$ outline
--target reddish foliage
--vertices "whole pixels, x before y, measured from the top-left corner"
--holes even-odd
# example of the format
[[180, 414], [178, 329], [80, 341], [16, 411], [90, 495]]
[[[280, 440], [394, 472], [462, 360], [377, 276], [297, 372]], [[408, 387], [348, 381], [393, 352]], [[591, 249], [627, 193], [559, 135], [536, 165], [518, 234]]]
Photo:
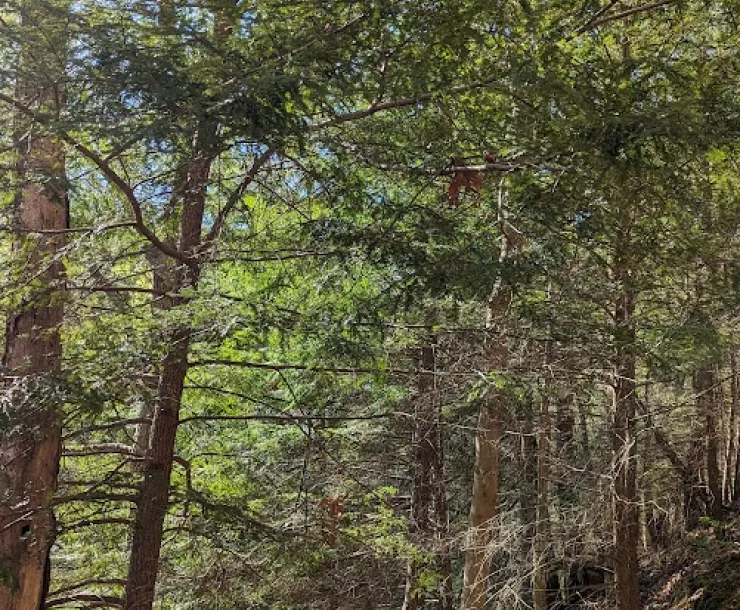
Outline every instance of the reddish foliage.
[[448, 195], [450, 204], [457, 207], [460, 201], [460, 194], [462, 190], [480, 193], [482, 186], [482, 177], [480, 171], [456, 171], [448, 189]]

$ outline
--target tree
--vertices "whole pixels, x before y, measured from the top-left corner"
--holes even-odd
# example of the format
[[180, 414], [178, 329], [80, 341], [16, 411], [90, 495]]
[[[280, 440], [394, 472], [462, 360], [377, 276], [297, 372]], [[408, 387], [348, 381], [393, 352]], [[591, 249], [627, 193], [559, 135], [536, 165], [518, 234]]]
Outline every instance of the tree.
[[[15, 259], [20, 270], [16, 281], [23, 286], [7, 319], [3, 360], [5, 390], [0, 451], [0, 606], [13, 610], [36, 610], [43, 602], [49, 583], [49, 556], [56, 532], [51, 502], [57, 483], [61, 442], [61, 326], [63, 317], [64, 279], [63, 259], [68, 216], [64, 145], [54, 132], [53, 123], [63, 111], [65, 46], [67, 42], [64, 5], [47, 8], [26, 1], [15, 16], [27, 34], [19, 43], [18, 72], [14, 75], [18, 102], [14, 119], [15, 193], [8, 211], [15, 236]], [[39, 114], [50, 118], [41, 123], [33, 119]]]

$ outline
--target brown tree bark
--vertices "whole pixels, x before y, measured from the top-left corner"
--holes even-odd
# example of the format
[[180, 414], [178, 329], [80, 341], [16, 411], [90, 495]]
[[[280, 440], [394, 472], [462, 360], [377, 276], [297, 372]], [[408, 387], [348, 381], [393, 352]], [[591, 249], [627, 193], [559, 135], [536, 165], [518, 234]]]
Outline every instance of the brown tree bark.
[[627, 243], [621, 243], [617, 248], [615, 276], [620, 294], [616, 303], [614, 315], [614, 333], [615, 345], [613, 394], [614, 402], [613, 446], [615, 472], [614, 491], [615, 531], [615, 571], [617, 604], [618, 610], [640, 610], [638, 575], [639, 516], [639, 498], [637, 489], [636, 438], [636, 358], [635, 353], [636, 339], [634, 315], [637, 294], [634, 284], [633, 272], [626, 260], [629, 255], [628, 230], [621, 235]]
[[487, 583], [491, 560], [491, 543], [493, 539], [493, 521], [497, 514], [500, 479], [500, 445], [502, 433], [502, 420], [496, 404], [491, 399], [480, 409], [478, 417], [478, 429], [476, 439], [476, 463], [469, 521], [470, 530], [468, 535], [463, 588], [462, 609], [467, 610], [484, 610], [487, 602]]
[[440, 415], [435, 394], [436, 338], [430, 329], [420, 351], [420, 371], [418, 382], [418, 396], [415, 406], [412, 441], [414, 452], [412, 499], [412, 536], [416, 543], [433, 554], [434, 569], [439, 573], [440, 581], [436, 594], [430, 599], [428, 593], [418, 588], [419, 566], [410, 565], [403, 608], [410, 610], [425, 608], [437, 610], [451, 610], [451, 574], [449, 556], [447, 548], [447, 506], [443, 464], [442, 431], [439, 419]]
[[716, 397], [715, 378], [713, 366], [709, 364], [701, 367], [694, 375], [694, 390], [696, 394], [697, 409], [699, 416], [703, 416], [705, 425], [704, 432], [705, 452], [706, 457], [707, 487], [709, 492], [708, 505], [708, 513], [715, 518], [720, 518], [723, 512], [722, 495], [722, 487], [719, 460], [720, 451], [717, 430], [718, 407]]
[[[188, 370], [191, 330], [187, 324], [179, 324], [170, 330], [165, 340], [168, 348], [160, 365], [160, 374], [153, 419], [149, 430], [140, 429], [139, 444], [148, 441], [148, 445], [133, 527], [130, 561], [125, 591], [124, 610], [150, 610], [153, 606], [165, 519], [169, 503], [169, 490], [184, 383]], [[206, 193], [212, 164], [217, 154], [215, 143], [218, 127], [215, 121], [204, 118], [198, 126], [193, 142], [191, 159], [186, 163], [181, 180], [174, 190], [175, 195], [182, 198], [178, 252], [185, 259], [185, 263], [166, 258], [163, 252], [150, 252], [149, 258], [152, 263], [154, 288], [171, 293], [157, 302], [157, 308], [163, 310], [173, 309], [185, 305], [189, 299], [180, 295], [184, 290], [196, 289], [201, 271], [200, 255], [203, 244], [202, 226], [206, 200]], [[174, 34], [176, 12], [173, 0], [163, 0], [160, 4], [160, 26], [165, 34]], [[231, 34], [231, 17], [220, 12], [215, 16], [214, 39], [223, 39]]]
[[[548, 552], [550, 531], [549, 494], [551, 429], [550, 400], [547, 390], [549, 383], [545, 381], [545, 391], [541, 399], [537, 449], [537, 504], [534, 549], [533, 584], [533, 600], [534, 610], [548, 610], [547, 580], [548, 576]], [[549, 374], [549, 367], [552, 361], [552, 345], [549, 340], [546, 345], [545, 364], [545, 375]]]
[[[26, 261], [24, 279], [32, 287], [18, 308], [7, 319], [3, 365], [6, 370], [5, 391], [11, 405], [7, 429], [0, 440], [0, 607], [4, 610], [40, 610], [48, 590], [49, 556], [55, 533], [55, 521], [50, 502], [56, 489], [61, 449], [61, 425], [55, 378], [60, 374], [62, 350], [60, 331], [63, 315], [64, 270], [59, 255], [65, 243], [63, 230], [68, 228], [68, 209], [63, 146], [58, 140], [42, 133], [40, 126], [19, 120], [18, 173], [21, 184], [17, 198], [15, 223], [22, 237], [17, 244]], [[44, 82], [40, 84], [21, 83], [19, 96], [46, 112], [56, 113], [61, 94], [57, 82]], [[56, 62], [49, 58], [49, 45], [65, 45], [64, 30], [58, 23], [50, 23], [46, 34], [47, 44], [36, 50], [35, 63], [46, 48], [47, 72], [53, 74]], [[23, 23], [38, 26], [42, 15], [23, 11]], [[31, 59], [21, 56], [21, 64], [30, 69]], [[55, 235], [43, 231], [62, 231]]]
[[[732, 506], [736, 507], [740, 505], [740, 429], [737, 428], [730, 431], [734, 439], [734, 453], [733, 457], [734, 461], [734, 472], [732, 494]], [[738, 414], [740, 407], [740, 376], [738, 373], [736, 349], [732, 349], [730, 353], [730, 371], [731, 375], [730, 384], [730, 392], [731, 408], [733, 413]]]
[[[171, 330], [167, 342], [168, 348], [161, 365], [161, 374], [147, 452], [134, 523], [124, 609], [129, 610], [151, 610], [153, 605], [164, 523], [169, 502], [169, 489], [184, 382], [187, 373], [191, 331], [187, 325], [178, 325]], [[194, 155], [185, 172], [183, 194], [183, 207], [180, 226], [179, 250], [187, 259], [187, 263], [177, 267], [173, 283], [173, 293], [177, 294], [187, 289], [197, 287], [200, 271], [200, 263], [198, 259], [207, 184], [214, 155], [209, 146], [215, 135], [215, 126], [205, 125], [196, 138], [194, 145]], [[181, 296], [173, 296], [169, 302], [172, 308], [186, 304], [187, 299]]]
[[527, 607], [532, 607], [534, 595], [530, 575], [531, 567], [537, 562], [534, 558], [537, 524], [538, 496], [538, 436], [535, 430], [535, 402], [530, 399], [528, 403], [517, 405], [521, 409], [522, 417], [519, 428], [520, 432], [518, 470], [520, 474], [518, 483], [519, 501], [519, 527], [521, 534], [520, 538], [519, 559], [516, 564], [522, 568], [519, 577], [520, 583], [520, 598]]
[[[494, 537], [494, 520], [498, 513], [499, 491], [501, 475], [502, 399], [500, 391], [491, 384], [479, 409], [476, 435], [473, 483], [464, 569], [461, 610], [484, 610], [487, 602], [487, 586], [491, 563], [491, 548]], [[512, 298], [512, 289], [500, 276], [495, 282], [488, 301], [486, 317], [487, 338], [486, 355], [489, 370], [494, 374], [507, 369], [509, 352], [504, 323]], [[502, 234], [502, 243], [499, 258], [500, 264], [508, 259], [513, 248], [521, 245], [521, 234], [507, 222], [503, 206], [503, 191], [499, 192], [499, 222]]]

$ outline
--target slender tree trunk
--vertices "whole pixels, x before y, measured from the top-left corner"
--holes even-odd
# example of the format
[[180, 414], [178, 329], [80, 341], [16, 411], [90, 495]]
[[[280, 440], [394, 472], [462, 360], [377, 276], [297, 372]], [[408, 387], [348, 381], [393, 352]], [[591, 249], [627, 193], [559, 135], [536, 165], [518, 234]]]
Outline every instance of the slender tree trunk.
[[[152, 610], [164, 524], [168, 506], [169, 488], [184, 382], [187, 373], [191, 331], [187, 325], [179, 325], [172, 329], [167, 340], [168, 349], [162, 363], [154, 417], [151, 428], [148, 449], [133, 528], [132, 547], [126, 589], [125, 610]], [[173, 283], [173, 294], [197, 286], [200, 270], [198, 257], [207, 186], [213, 155], [209, 148], [215, 133], [215, 126], [204, 125], [194, 144], [195, 155], [189, 164], [184, 181], [179, 250], [189, 261], [177, 269]], [[187, 301], [182, 297], [173, 297], [170, 302], [172, 307], [183, 306]]]
[[443, 545], [446, 537], [447, 515], [443, 466], [441, 429], [437, 404], [435, 382], [436, 354], [436, 338], [429, 329], [428, 335], [420, 351], [420, 372], [418, 382], [418, 396], [415, 406], [412, 441], [414, 452], [412, 499], [412, 536], [418, 545], [432, 551], [436, 571], [440, 571], [440, 585], [433, 599], [428, 599], [430, 593], [418, 587], [419, 566], [410, 564], [403, 607], [407, 610], [417, 610], [423, 608], [446, 610], [450, 607], [449, 590], [451, 583], [448, 554]]
[[[7, 321], [3, 366], [6, 370], [5, 390], [12, 406], [7, 413], [9, 426], [0, 439], [0, 609], [5, 610], [40, 610], [48, 590], [51, 546], [55, 535], [55, 521], [50, 503], [56, 489], [61, 449], [61, 424], [55, 379], [60, 374], [62, 350], [60, 331], [63, 315], [64, 270], [59, 255], [65, 244], [64, 234], [42, 235], [36, 231], [59, 231], [68, 228], [68, 208], [63, 146], [58, 140], [39, 133], [40, 127], [19, 118], [18, 157], [19, 192], [17, 198], [15, 224], [24, 238], [18, 242], [33, 278], [33, 287]], [[64, 23], [49, 22], [43, 30], [44, 40], [28, 39], [21, 51], [21, 66], [32, 71], [41, 59], [47, 74], [63, 74], [58, 58], [66, 43]], [[58, 82], [20, 82], [19, 97], [51, 115], [56, 114], [62, 95]], [[23, 6], [22, 22], [38, 28], [48, 16]], [[25, 45], [34, 45], [34, 51], [27, 54]]]
[[[151, 304], [153, 311], [166, 312], [174, 307], [173, 296], [177, 272], [176, 262], [152, 245], [146, 250], [146, 257], [151, 267], [152, 273], [152, 287], [155, 293]], [[161, 378], [160, 367], [156, 365], [145, 380], [146, 389], [136, 417], [151, 420], [147, 423], [141, 423], [136, 426], [134, 441], [134, 449], [137, 455], [146, 456], [149, 451], [152, 423], [155, 412], [155, 399]], [[165, 243], [175, 247], [175, 241], [169, 238]], [[164, 341], [169, 337], [162, 337]]]
[[613, 447], [615, 467], [614, 498], [615, 522], [615, 571], [617, 604], [618, 610], [639, 610], [640, 604], [638, 577], [639, 516], [636, 472], [637, 468], [635, 447], [636, 367], [635, 345], [636, 341], [634, 317], [636, 293], [632, 271], [623, 259], [630, 251], [618, 247], [617, 254], [616, 277], [621, 293], [615, 307], [615, 347]]
[[705, 365], [696, 372], [694, 379], [694, 390], [696, 394], [697, 409], [699, 416], [703, 415], [705, 424], [704, 434], [707, 475], [707, 485], [709, 493], [708, 504], [708, 512], [712, 517], [717, 518], [721, 517], [723, 511], [722, 498], [722, 492], [719, 462], [719, 445], [717, 431], [717, 410], [714, 369], [712, 365]]
[[[535, 539], [534, 546], [533, 595], [534, 610], [548, 610], [548, 593], [547, 589], [548, 571], [548, 553], [550, 530], [549, 497], [551, 425], [550, 408], [550, 397], [547, 390], [550, 385], [546, 379], [545, 390], [541, 399], [537, 451], [537, 506]], [[545, 364], [545, 375], [549, 375], [549, 369], [552, 359], [552, 344], [549, 340], [546, 345]]]
[[[161, 364], [153, 421], [149, 430], [140, 429], [140, 443], [148, 437], [148, 446], [133, 528], [131, 555], [125, 593], [125, 610], [151, 610], [153, 605], [165, 518], [169, 504], [169, 490], [184, 383], [188, 369], [191, 329], [185, 324], [180, 324], [171, 329], [166, 341], [168, 349]], [[200, 123], [194, 138], [192, 156], [186, 166], [182, 181], [174, 191], [182, 196], [182, 212], [180, 226], [179, 251], [188, 261], [179, 265], [173, 260], [164, 260], [160, 252], [151, 252], [149, 257], [153, 267], [155, 287], [171, 292], [173, 296], [167, 296], [158, 303], [157, 308], [165, 310], [185, 305], [189, 299], [177, 295], [184, 290], [196, 288], [201, 270], [200, 253], [207, 186], [213, 161], [216, 155], [215, 143], [218, 127], [214, 121], [204, 118]], [[165, 34], [175, 34], [175, 6], [173, 0], [162, 0], [160, 4], [160, 26]], [[231, 16], [220, 13], [215, 16], [214, 37], [219, 40], [231, 34]]]
[[534, 402], [523, 406], [523, 418], [520, 425], [521, 436], [519, 466], [521, 474], [519, 478], [519, 501], [520, 507], [519, 516], [521, 536], [517, 568], [520, 572], [520, 598], [524, 607], [531, 608], [533, 603], [533, 593], [530, 575], [532, 565], [536, 564], [535, 553], [535, 543], [537, 527], [538, 492], [538, 437], [534, 428], [535, 415], [534, 410]]
[[[731, 430], [734, 440], [734, 470], [732, 500], [733, 507], [740, 505], [740, 429], [736, 425], [736, 429]], [[730, 353], [730, 368], [731, 378], [730, 382], [731, 406], [732, 411], [737, 414], [740, 407], [740, 375], [738, 374], [737, 359], [737, 351], [733, 348]]]
[[[492, 385], [479, 409], [476, 434], [474, 471], [469, 523], [469, 528], [463, 577], [462, 610], [484, 610], [487, 600], [487, 584], [491, 564], [492, 544], [494, 537], [494, 520], [498, 513], [498, 503], [501, 474], [502, 398], [499, 390]], [[509, 349], [503, 323], [508, 313], [512, 298], [511, 288], [500, 276], [495, 283], [489, 298], [486, 317], [486, 326], [488, 330], [486, 353], [489, 370], [495, 373], [505, 370], [508, 364]], [[516, 230], [507, 223], [503, 206], [503, 191], [499, 191], [499, 222], [502, 232], [502, 244], [499, 259], [500, 264], [508, 259], [512, 248], [521, 237]]]
[[447, 495], [444, 473], [444, 450], [443, 427], [441, 423], [441, 415], [440, 406], [437, 405], [436, 410], [437, 420], [440, 424], [437, 429], [438, 434], [436, 460], [434, 466], [434, 498], [436, 535], [435, 539], [437, 551], [437, 564], [441, 579], [439, 585], [439, 610], [454, 610], [452, 574], [452, 564], [450, 552], [449, 519]]
[[476, 440], [476, 459], [470, 515], [470, 530], [468, 536], [465, 566], [462, 608], [466, 610], [484, 610], [487, 600], [487, 582], [491, 560], [491, 543], [493, 539], [493, 521], [497, 514], [500, 479], [500, 446], [502, 430], [502, 421], [496, 404], [490, 404], [494, 401], [488, 401], [480, 410], [478, 418], [478, 430]]

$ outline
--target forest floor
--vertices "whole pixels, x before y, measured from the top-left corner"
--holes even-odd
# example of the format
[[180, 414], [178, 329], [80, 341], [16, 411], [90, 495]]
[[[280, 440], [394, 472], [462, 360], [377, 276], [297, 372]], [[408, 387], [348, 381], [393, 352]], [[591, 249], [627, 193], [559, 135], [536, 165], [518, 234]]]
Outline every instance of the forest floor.
[[740, 517], [727, 521], [719, 522], [706, 520], [696, 531], [689, 533], [684, 540], [670, 549], [657, 553], [644, 565], [641, 575], [643, 590], [647, 592], [645, 610], [740, 610]]

